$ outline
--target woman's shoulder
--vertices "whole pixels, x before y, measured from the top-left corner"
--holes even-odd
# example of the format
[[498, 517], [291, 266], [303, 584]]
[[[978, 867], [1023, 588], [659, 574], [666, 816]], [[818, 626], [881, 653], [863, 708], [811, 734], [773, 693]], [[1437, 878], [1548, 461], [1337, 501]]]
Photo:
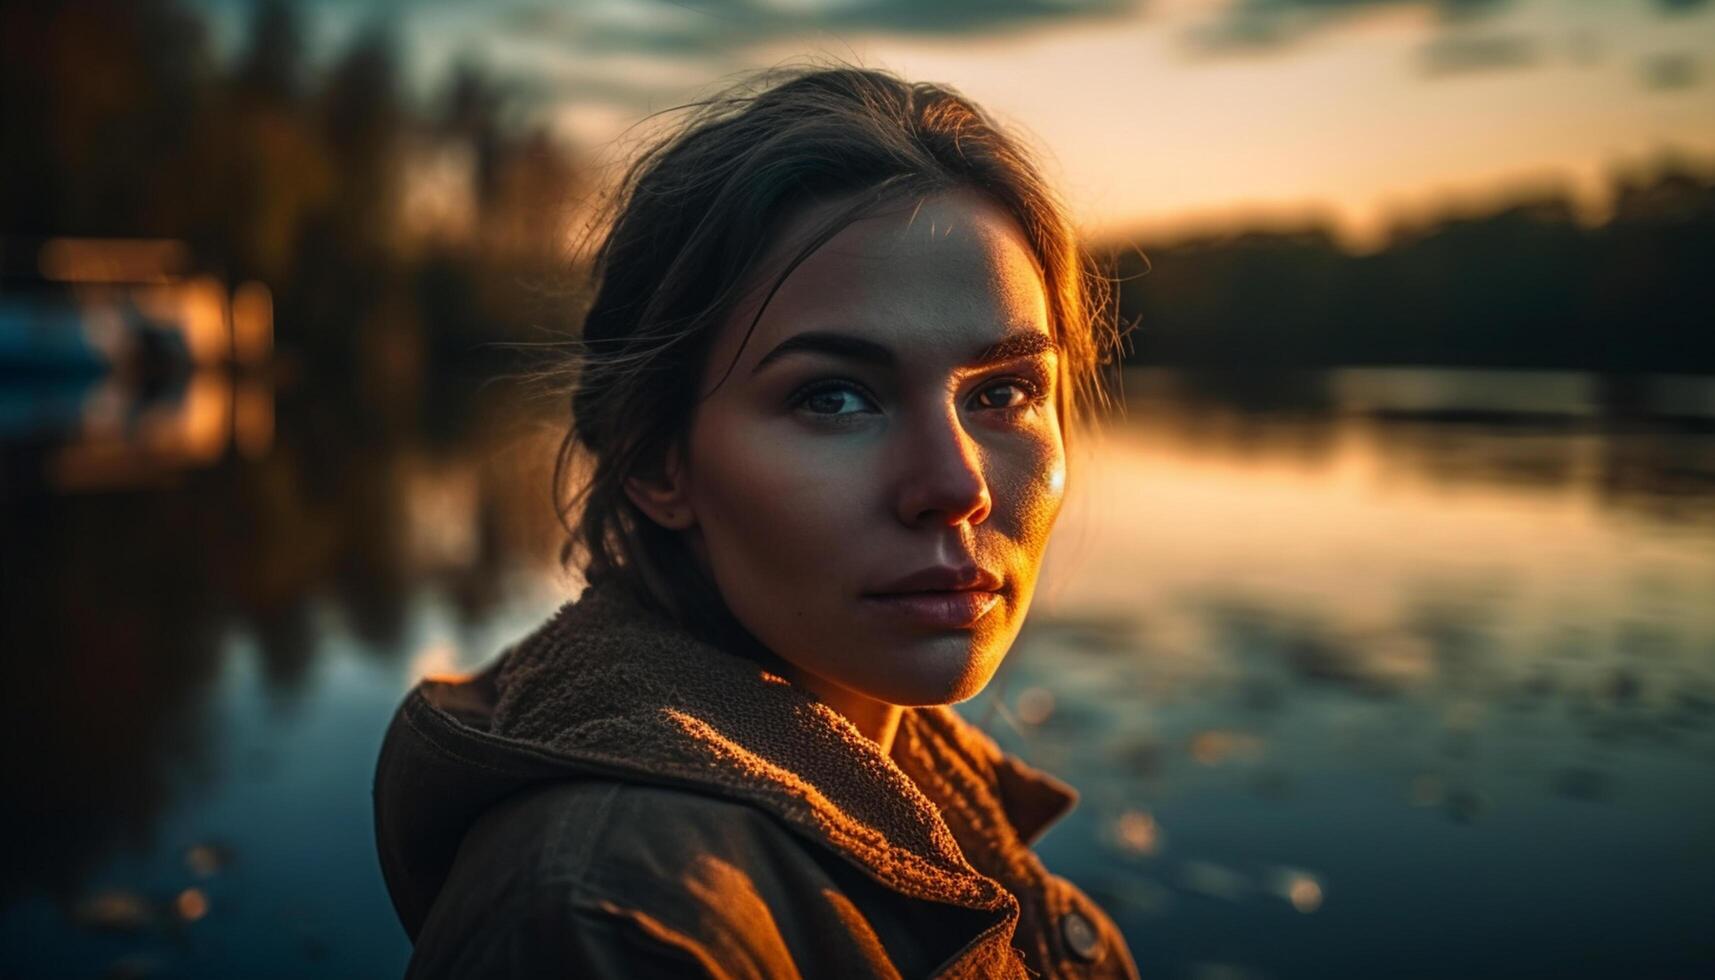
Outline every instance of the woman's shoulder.
[[425, 964], [470, 955], [477, 947], [507, 957], [590, 964], [607, 955], [629, 962], [640, 953], [680, 967], [748, 960], [766, 969], [781, 951], [779, 910], [797, 907], [830, 884], [824, 867], [796, 836], [765, 811], [733, 799], [661, 785], [602, 779], [580, 779], [541, 784], [493, 805], [469, 830], [414, 953], [415, 974], [438, 975]]
[[742, 801], [692, 789], [618, 779], [587, 778], [552, 782], [527, 789], [492, 807], [471, 829], [465, 847], [483, 852], [483, 863], [502, 857], [511, 868], [527, 870], [518, 885], [553, 886], [610, 898], [638, 887], [640, 871], [654, 878], [669, 872], [681, 875], [707, 873], [706, 866], [714, 862], [761, 870], [789, 859], [804, 848], [798, 837], [767, 811]]

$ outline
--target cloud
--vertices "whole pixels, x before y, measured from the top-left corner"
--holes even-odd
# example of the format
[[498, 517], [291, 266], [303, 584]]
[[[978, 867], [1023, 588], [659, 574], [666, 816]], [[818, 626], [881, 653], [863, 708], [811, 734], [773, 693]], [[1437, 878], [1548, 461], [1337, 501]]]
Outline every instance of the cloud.
[[514, 31], [540, 37], [547, 33], [578, 49], [689, 55], [725, 53], [774, 40], [822, 35], [851, 36], [873, 34], [934, 37], [974, 37], [1048, 25], [1119, 17], [1136, 11], [1143, 0], [776, 0], [687, 0], [683, 2], [643, 0], [624, 7], [532, 5], [513, 8], [504, 23]]
[[992, 32], [1048, 23], [1103, 18], [1132, 12], [1139, 4], [1133, 0], [977, 0], [883, 0], [879, 2], [847, 4], [820, 26], [898, 34], [965, 35]]
[[1670, 52], [1654, 55], [1643, 60], [1640, 70], [1645, 86], [1653, 90], [1666, 91], [1685, 89], [1696, 85], [1700, 77], [1700, 67], [1697, 57], [1689, 52]]
[[505, 53], [500, 59], [527, 86], [535, 104], [600, 103], [643, 112], [690, 97], [706, 84], [750, 67], [747, 51], [797, 41], [836, 47], [847, 40], [879, 35], [946, 39], [981, 37], [1057, 25], [1120, 19], [1136, 12], [1148, 0], [590, 0], [578, 3], [521, 0], [490, 14]]
[[1442, 23], [1457, 24], [1477, 20], [1510, 6], [1514, 0], [1229, 0], [1213, 17], [1191, 29], [1187, 39], [1194, 50], [1206, 54], [1244, 53], [1291, 46], [1312, 35], [1370, 13], [1387, 10], [1414, 9], [1431, 11]]
[[1533, 38], [1522, 35], [1482, 35], [1448, 34], [1433, 39], [1422, 46], [1419, 53], [1421, 71], [1427, 76], [1436, 78], [1475, 73], [1531, 67], [1539, 63], [1542, 55], [1540, 44]]
[[[1427, 11], [1444, 26], [1458, 28], [1490, 17], [1516, 5], [1515, 0], [1221, 0], [1211, 15], [1188, 31], [1185, 40], [1194, 52], [1206, 55], [1253, 53], [1292, 46], [1318, 33], [1338, 27], [1367, 14], [1391, 10]], [[1446, 74], [1442, 67], [1457, 71], [1520, 66], [1524, 60], [1524, 47], [1490, 42], [1496, 39], [1486, 39], [1465, 52], [1459, 44], [1426, 55], [1426, 71], [1431, 74]], [[1680, 16], [1712, 6], [1715, 0], [1632, 0], [1664, 16]], [[1468, 53], [1472, 59], [1468, 65], [1459, 59]], [[1538, 59], [1533, 53], [1528, 60], [1533, 63]]]

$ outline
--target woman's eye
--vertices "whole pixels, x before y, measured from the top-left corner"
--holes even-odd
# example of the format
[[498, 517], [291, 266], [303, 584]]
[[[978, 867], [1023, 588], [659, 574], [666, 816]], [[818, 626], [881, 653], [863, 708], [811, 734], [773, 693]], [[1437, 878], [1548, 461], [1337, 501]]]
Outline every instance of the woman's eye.
[[1033, 400], [1036, 394], [1035, 389], [1020, 381], [1006, 381], [987, 386], [978, 393], [979, 407], [1002, 410], [1022, 408]]
[[[881, 411], [863, 389], [851, 383], [835, 382], [809, 386], [791, 399], [791, 406], [795, 409], [824, 419], [847, 419], [858, 416], [877, 413]], [[973, 408], [1010, 415], [1026, 409], [1040, 401], [1040, 388], [1026, 379], [1010, 379], [1005, 381], [992, 383], [978, 390]]]
[[805, 392], [795, 400], [796, 407], [803, 409], [814, 415], [829, 416], [839, 416], [857, 414], [874, 409], [868, 399], [856, 389], [846, 385], [830, 385]]
[[1023, 378], [1013, 378], [1006, 381], [999, 381], [978, 392], [979, 403], [987, 395], [989, 404], [980, 406], [1008, 415], [1020, 412], [1043, 400], [1043, 392], [1036, 384]]

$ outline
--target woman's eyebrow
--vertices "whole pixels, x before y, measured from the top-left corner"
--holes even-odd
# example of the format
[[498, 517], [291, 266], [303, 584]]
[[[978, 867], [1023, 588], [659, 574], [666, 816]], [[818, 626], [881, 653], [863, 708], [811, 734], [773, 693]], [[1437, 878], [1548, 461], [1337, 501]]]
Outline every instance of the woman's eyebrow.
[[[786, 339], [762, 357], [753, 368], [752, 374], [759, 372], [767, 365], [791, 353], [815, 353], [871, 363], [883, 367], [894, 367], [899, 359], [889, 347], [868, 339], [848, 334], [824, 331], [807, 331]], [[1048, 334], [1040, 331], [1025, 331], [1012, 334], [975, 352], [968, 362], [971, 366], [980, 366], [1059, 350], [1058, 346]]]

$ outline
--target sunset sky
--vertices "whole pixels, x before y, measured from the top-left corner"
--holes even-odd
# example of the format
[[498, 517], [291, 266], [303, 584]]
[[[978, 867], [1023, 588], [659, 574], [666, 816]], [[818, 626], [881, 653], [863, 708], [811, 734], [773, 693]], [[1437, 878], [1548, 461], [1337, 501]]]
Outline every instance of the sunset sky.
[[[1486, 201], [1499, 193], [1556, 182], [1572, 191], [1589, 217], [1599, 218], [1612, 169], [1648, 163], [1668, 149], [1701, 161], [1715, 160], [1715, 4], [1706, 0], [949, 0], [582, 0], [578, 2], [388, 3], [323, 0], [304, 4], [315, 57], [332, 56], [352, 31], [380, 20], [397, 36], [413, 79], [424, 89], [460, 57], [479, 61], [529, 94], [530, 110], [597, 157], [612, 158], [617, 136], [649, 112], [682, 102], [747, 69], [827, 54], [955, 85], [1032, 136], [1087, 232], [1174, 234], [1233, 223], [1326, 218], [1354, 245], [1374, 244], [1390, 219]], [[248, 3], [205, 0], [227, 45], [241, 36]]]

